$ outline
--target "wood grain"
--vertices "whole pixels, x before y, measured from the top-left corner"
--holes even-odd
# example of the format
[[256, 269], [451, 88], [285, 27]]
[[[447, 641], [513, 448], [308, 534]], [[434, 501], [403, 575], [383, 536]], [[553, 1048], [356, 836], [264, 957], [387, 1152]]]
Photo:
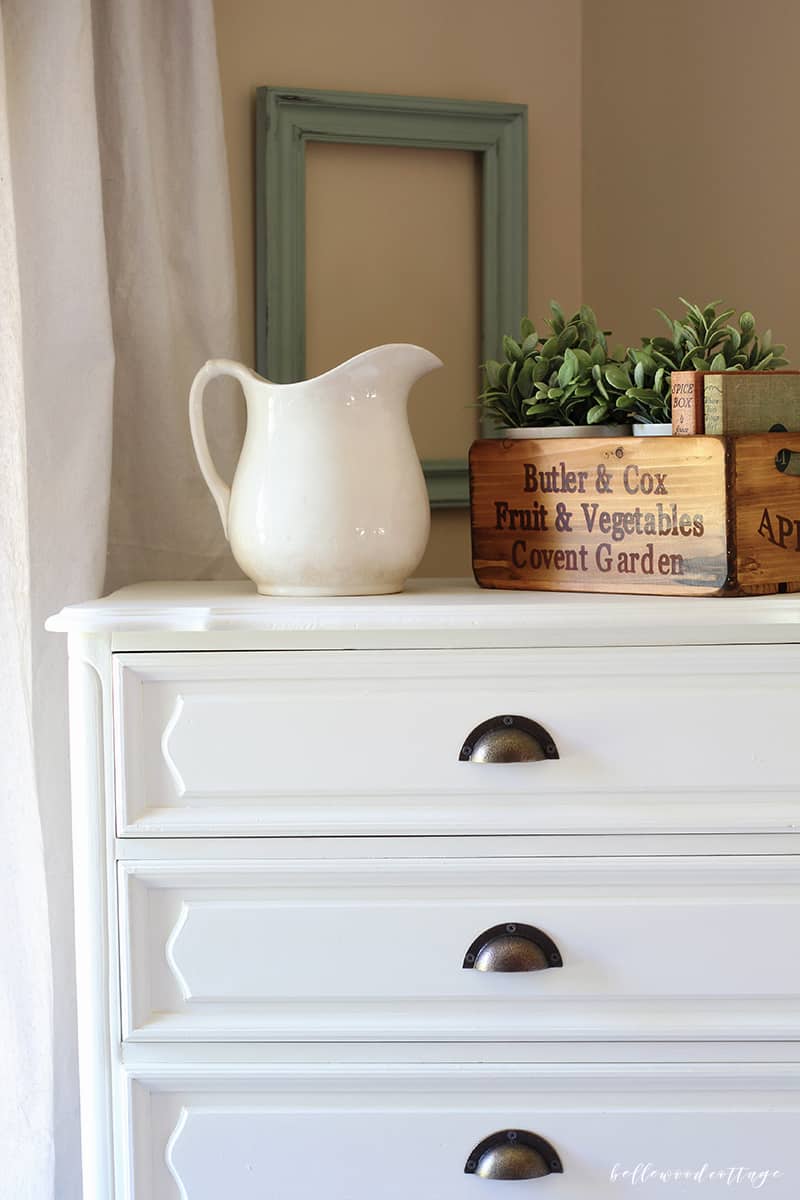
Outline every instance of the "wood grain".
[[728, 575], [725, 440], [703, 437], [581, 439], [481, 440], [470, 449], [473, 561], [475, 578], [482, 587], [631, 593], [717, 595], [725, 588]]
[[780, 584], [797, 591], [800, 586], [800, 476], [780, 471], [776, 465], [776, 457], [782, 449], [800, 455], [800, 433], [774, 433], [730, 438], [732, 457], [731, 485], [734, 522], [736, 577], [742, 589], [762, 588], [766, 591], [775, 591]]

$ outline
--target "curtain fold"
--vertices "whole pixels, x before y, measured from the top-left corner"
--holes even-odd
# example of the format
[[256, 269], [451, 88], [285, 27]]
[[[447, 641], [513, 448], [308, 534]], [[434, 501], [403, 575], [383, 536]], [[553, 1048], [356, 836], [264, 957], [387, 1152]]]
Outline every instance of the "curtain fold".
[[0, 9], [0, 328], [0, 556], [0, 656], [6, 700], [0, 722], [0, 817], [4, 839], [4, 868], [0, 875], [0, 960], [4, 966], [0, 987], [0, 1070], [6, 1085], [0, 1092], [0, 1160], [3, 1164], [0, 1194], [18, 1200], [38, 1200], [53, 1193], [52, 1091], [52, 992], [43, 851], [36, 792], [31, 696], [32, 689], [30, 584], [21, 301], [13, 201], [10, 184], [10, 148], [6, 104], [5, 39]]
[[[80, 1200], [80, 1187], [67, 748], [65, 644], [43, 630], [44, 618], [63, 605], [100, 594], [105, 576], [110, 586], [143, 578], [196, 578], [236, 573], [191, 452], [186, 411], [190, 378], [207, 357], [237, 355], [234, 270], [227, 174], [212, 1], [201, 0], [0, 0], [0, 471], [0, 655], [6, 676], [0, 725], [0, 797], [5, 851], [0, 893], [5, 919], [0, 928], [0, 1066], [3, 1070], [0, 1193], [2, 1200]], [[212, 406], [221, 469], [228, 470], [237, 450], [241, 419], [238, 402]]]
[[[117, 360], [107, 590], [136, 579], [203, 578], [237, 575], [211, 497], [197, 469], [189, 433], [185, 402], [194, 373], [209, 356], [238, 357], [236, 290], [224, 132], [212, 4], [189, 0], [107, 0], [94, 6], [94, 33], [103, 192], [113, 328]], [[229, 477], [241, 443], [242, 403], [236, 389], [220, 387], [217, 402], [208, 406], [211, 438], [220, 470]]]

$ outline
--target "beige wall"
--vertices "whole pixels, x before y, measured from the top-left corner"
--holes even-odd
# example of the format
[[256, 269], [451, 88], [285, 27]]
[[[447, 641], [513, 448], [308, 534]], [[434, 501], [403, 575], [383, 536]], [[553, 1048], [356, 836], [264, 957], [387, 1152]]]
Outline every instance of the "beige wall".
[[[393, 5], [363, 0], [216, 0], [217, 32], [230, 171], [244, 357], [253, 362], [253, 90], [259, 84], [520, 102], [528, 105], [530, 134], [529, 278], [531, 314], [542, 314], [553, 295], [570, 307], [581, 299], [581, 0], [409, 0]], [[477, 317], [473, 292], [477, 266], [475, 230], [478, 210], [473, 168], [463, 155], [408, 151], [408, 168], [385, 152], [342, 149], [338, 157], [329, 147], [315, 147], [309, 158], [309, 299], [310, 369], [345, 356], [373, 340], [405, 340], [401, 327], [446, 358], [449, 370], [432, 377], [414, 398], [413, 427], [423, 453], [451, 456], [468, 437], [471, 416], [451, 400], [462, 389], [473, 391], [471, 369], [455, 350], [463, 342], [477, 356]], [[462, 575], [470, 573], [467, 512], [435, 512], [431, 542], [421, 574]], [[403, 228], [387, 251], [385, 198], [398, 171], [414, 169], [417, 211], [405, 212]], [[410, 244], [439, 246], [442, 278], [451, 280], [448, 293], [431, 294], [430, 280], [415, 272], [392, 269], [407, 257]], [[336, 256], [358, 229], [375, 236], [384, 258], [362, 258], [355, 281], [337, 274]], [[364, 299], [388, 275], [393, 299], [376, 308]], [[451, 395], [446, 423], [436, 414], [439, 388]], [[366, 179], [379, 197], [372, 214], [364, 201]]]
[[623, 340], [632, 340], [662, 325], [652, 306], [679, 311], [678, 295], [704, 302], [721, 298], [738, 307], [751, 307], [762, 327], [770, 327], [800, 362], [800, 290], [796, 273], [800, 163], [796, 128], [800, 99], [797, 47], [800, 42], [800, 6], [792, 0], [772, 0], [752, 8], [741, 0], [671, 0], [669, 6], [641, 0], [608, 0], [584, 5], [583, 204], [583, 264], [585, 297]]
[[475, 154], [456, 151], [432, 152], [425, 149], [343, 145], [310, 142], [306, 151], [306, 206], [307, 296], [306, 300], [307, 374], [313, 377], [369, 347], [395, 341], [424, 345], [439, 356], [445, 367], [420, 381], [411, 392], [409, 413], [418, 451], [423, 460], [462, 457], [479, 431], [474, 399], [478, 380], [480, 261], [480, 178]]
[[[527, 103], [530, 123], [530, 312], [538, 318], [553, 295], [568, 306], [587, 300], [621, 343], [659, 329], [654, 305], [678, 311], [678, 295], [750, 308], [800, 362], [800, 292], [793, 267], [800, 175], [794, 126], [800, 103], [796, 48], [800, 41], [800, 6], [792, 0], [770, 0], [756, 11], [739, 0], [613, 0], [583, 4], [578, 0], [504, 0], [491, 6], [482, 0], [410, 0], [391, 6], [369, 0], [216, 0], [217, 28], [233, 205], [244, 355], [253, 358], [253, 88], [265, 84], [503, 100]], [[426, 382], [414, 396], [413, 425], [422, 453], [449, 456], [469, 434], [470, 415], [454, 409], [453, 397], [470, 389], [470, 369], [457, 360], [459, 345], [469, 345], [471, 363], [477, 340], [473, 287], [478, 265], [469, 231], [479, 213], [465, 155], [412, 161], [408, 167], [359, 149], [316, 147], [309, 159], [309, 366], [313, 369], [373, 341], [410, 336], [441, 351], [450, 372]], [[465, 574], [469, 569], [467, 514], [455, 511], [436, 514], [424, 574]], [[417, 212], [404, 215], [404, 232], [386, 258], [386, 203], [372, 214], [363, 198], [373, 189], [385, 200], [399, 171], [414, 170]], [[445, 276], [458, 284], [444, 297], [393, 266], [407, 258], [412, 245], [425, 257], [437, 246]], [[377, 233], [384, 257], [361, 263], [355, 304], [341, 272], [341, 257], [361, 229]], [[366, 299], [389, 274], [392, 297], [377, 308]], [[341, 249], [337, 275], [336, 242], [325, 235], [335, 228]], [[341, 295], [334, 323], [326, 319]]]

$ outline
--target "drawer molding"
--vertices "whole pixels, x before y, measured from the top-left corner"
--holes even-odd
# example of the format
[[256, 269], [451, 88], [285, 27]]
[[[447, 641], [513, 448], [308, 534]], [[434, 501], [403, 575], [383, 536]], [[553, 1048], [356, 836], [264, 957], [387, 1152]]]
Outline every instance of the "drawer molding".
[[[800, 858], [793, 856], [650, 858], [325, 860], [176, 862], [127, 860], [119, 865], [123, 1037], [129, 1042], [180, 1041], [710, 1041], [722, 1039], [785, 1040], [800, 1038], [800, 965], [788, 951], [800, 916]], [[557, 971], [485, 974], [463, 970], [464, 951], [482, 931], [504, 921], [535, 924], [560, 946], [564, 967]], [[742, 941], [758, 948], [757, 958], [742, 954]]]
[[218, 1092], [258, 1090], [266, 1086], [287, 1093], [368, 1093], [390, 1097], [417, 1090], [464, 1095], [463, 1080], [466, 1074], [478, 1084], [481, 1093], [495, 1094], [518, 1093], [542, 1088], [565, 1093], [585, 1092], [602, 1096], [611, 1090], [621, 1094], [675, 1093], [689, 1097], [697, 1093], [748, 1093], [769, 1090], [784, 1094], [788, 1106], [800, 1105], [800, 1047], [796, 1061], [685, 1063], [655, 1061], [619, 1062], [496, 1063], [483, 1061], [383, 1062], [381, 1046], [376, 1046], [371, 1061], [342, 1064], [334, 1059], [309, 1064], [292, 1062], [270, 1063], [210, 1061], [183, 1050], [180, 1063], [157, 1062], [123, 1066], [121, 1073], [128, 1088], [140, 1084], [155, 1092], [198, 1089]]
[[174, 838], [309, 837], [426, 836], [626, 834], [735, 833], [797, 834], [800, 830], [800, 806], [797, 786], [775, 786], [766, 793], [734, 786], [703, 789], [597, 790], [584, 800], [544, 790], [537, 793], [535, 811], [527, 798], [493, 799], [490, 808], [483, 797], [475, 799], [464, 792], [415, 795], [393, 792], [391, 804], [381, 805], [374, 798], [322, 797], [318, 794], [298, 794], [291, 803], [272, 802], [261, 809], [252, 802], [209, 803], [209, 794], [195, 793], [192, 798], [203, 803], [196, 808], [168, 806], [139, 807], [133, 820], [118, 827], [121, 838]]
[[[800, 1113], [800, 1064], [569, 1064], [540, 1067], [518, 1064], [326, 1064], [315, 1067], [188, 1063], [122, 1072], [125, 1110], [131, 1114], [131, 1135], [124, 1145], [122, 1167], [131, 1200], [170, 1200], [177, 1185], [181, 1197], [216, 1198], [224, 1184], [241, 1200], [273, 1194], [292, 1200], [325, 1194], [336, 1200], [364, 1194], [400, 1200], [424, 1178], [431, 1193], [443, 1200], [472, 1196], [471, 1181], [464, 1176], [464, 1161], [477, 1143], [498, 1128], [525, 1128], [549, 1140], [564, 1165], [557, 1192], [567, 1200], [611, 1200], [620, 1187], [609, 1176], [615, 1162], [631, 1167], [643, 1159], [664, 1167], [729, 1167], [741, 1145], [743, 1126], [748, 1130], [745, 1160], [748, 1168], [777, 1171], [768, 1191], [779, 1200], [795, 1197], [800, 1177], [791, 1134]], [[308, 1163], [301, 1177], [295, 1173], [299, 1161]], [[401, 1126], [403, 1154], [397, 1154]]]
[[[117, 831], [122, 837], [693, 832], [788, 832], [800, 828], [800, 798], [792, 776], [793, 698], [800, 682], [800, 647], [772, 647], [495, 651], [318, 651], [231, 653], [116, 654], [114, 660]], [[493, 763], [458, 762], [466, 737], [495, 713], [511, 712], [543, 725], [561, 757], [537, 762]], [[639, 735], [641, 712], [648, 711], [648, 728], [691, 731], [672, 740]]]
[[160, 744], [163, 758], [174, 784], [176, 794], [179, 798], [186, 793], [186, 785], [182, 775], [170, 751], [170, 740], [182, 717], [184, 708], [184, 698], [182, 694], [177, 694], [173, 709], [165, 725]]
[[384, 1041], [425, 1042], [480, 1041], [519, 1043], [528, 1041], [583, 1042], [687, 1042], [771, 1040], [798, 1042], [798, 1001], [759, 1000], [726, 1002], [726, 1016], [720, 1015], [718, 1002], [638, 1002], [636, 1007], [591, 1001], [591, 1025], [586, 1021], [589, 1004], [576, 1002], [538, 1004], [536, 1017], [520, 1018], [519, 1007], [493, 1002], [469, 1005], [452, 1001], [440, 1006], [418, 1007], [413, 1014], [398, 1020], [394, 1006], [376, 1012], [376, 1006], [328, 1003], [323, 1011], [295, 1004], [291, 1017], [271, 1014], [268, 1022], [229, 1010], [219, 1019], [211, 1016], [191, 1021], [172, 1014], [160, 1015], [132, 1030], [126, 1037], [129, 1044], [223, 1042], [297, 1041], [379, 1043]]

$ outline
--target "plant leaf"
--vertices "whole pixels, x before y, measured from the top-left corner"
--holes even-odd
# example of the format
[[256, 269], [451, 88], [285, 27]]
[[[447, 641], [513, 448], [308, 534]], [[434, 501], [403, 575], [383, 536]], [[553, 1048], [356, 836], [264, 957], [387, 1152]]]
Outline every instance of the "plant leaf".
[[593, 310], [590, 306], [583, 304], [579, 311], [579, 315], [582, 321], [593, 330], [597, 329], [598, 325], [596, 316]]
[[526, 408], [527, 415], [532, 416], [549, 416], [558, 412], [558, 405], [550, 403], [537, 403]]
[[522, 357], [522, 350], [519, 344], [509, 335], [503, 335], [503, 350], [509, 362], [517, 363]]
[[496, 388], [500, 386], [500, 376], [501, 364], [494, 360], [489, 360], [484, 365], [484, 369], [486, 377], [487, 383], [489, 387]]
[[533, 359], [529, 358], [524, 363], [519, 372], [516, 382], [517, 388], [522, 399], [526, 400], [530, 398], [533, 390], [533, 370], [534, 364]]
[[623, 391], [627, 389], [630, 385], [630, 379], [628, 373], [622, 366], [612, 363], [607, 366], [605, 370], [605, 378], [613, 387]]
[[726, 331], [728, 336], [728, 341], [731, 346], [734, 353], [739, 350], [742, 340], [741, 333], [733, 325], [728, 324], [726, 327]]
[[642, 388], [636, 387], [628, 390], [627, 396], [632, 397], [636, 400], [647, 402], [660, 402], [662, 398], [654, 389]]
[[685, 306], [692, 321], [699, 329], [706, 332], [707, 324], [703, 313], [699, 306], [690, 302], [686, 301], [683, 297], [679, 297], [680, 302]]
[[563, 311], [557, 302], [551, 300], [550, 305], [552, 316], [551, 326], [555, 332], [560, 332], [565, 328], [566, 320]]

